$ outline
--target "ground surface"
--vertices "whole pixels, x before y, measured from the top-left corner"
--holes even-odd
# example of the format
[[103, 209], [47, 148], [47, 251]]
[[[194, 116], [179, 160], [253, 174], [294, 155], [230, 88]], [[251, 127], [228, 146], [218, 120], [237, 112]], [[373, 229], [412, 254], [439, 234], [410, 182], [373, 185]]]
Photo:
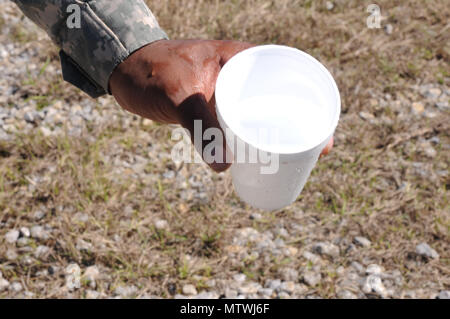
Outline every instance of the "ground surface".
[[11, 2], [0, 1], [0, 298], [38, 297], [77, 298], [156, 297], [323, 298], [448, 298], [450, 287], [449, 127], [450, 39], [449, 10], [447, 1], [377, 1], [382, 10], [382, 28], [373, 30], [366, 27], [368, 1], [279, 1], [253, 0], [221, 1], [148, 1], [171, 38], [239, 39], [259, 43], [278, 43], [297, 47], [315, 56], [327, 66], [336, 78], [342, 94], [343, 112], [332, 154], [321, 161], [298, 201], [287, 209], [269, 214], [246, 207], [234, 195], [229, 174], [214, 174], [204, 165], [177, 166], [170, 160], [171, 128], [140, 119], [121, 110], [111, 98], [91, 100], [61, 80], [57, 52], [45, 35], [23, 17]]

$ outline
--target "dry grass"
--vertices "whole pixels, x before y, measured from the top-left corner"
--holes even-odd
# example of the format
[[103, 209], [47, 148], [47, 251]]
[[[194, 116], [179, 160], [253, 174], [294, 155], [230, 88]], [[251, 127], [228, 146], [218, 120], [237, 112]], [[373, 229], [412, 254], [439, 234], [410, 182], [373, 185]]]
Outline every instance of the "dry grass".
[[[350, 261], [369, 259], [389, 269], [399, 269], [405, 277], [404, 288], [427, 288], [428, 282], [435, 282], [442, 289], [450, 287], [450, 228], [449, 179], [435, 174], [437, 170], [449, 170], [449, 114], [431, 119], [409, 115], [405, 118], [397, 118], [392, 102], [397, 99], [413, 102], [420, 98], [413, 86], [425, 83], [449, 84], [450, 35], [448, 3], [444, 0], [424, 1], [377, 1], [385, 18], [383, 24], [390, 23], [395, 27], [391, 36], [380, 30], [369, 30], [364, 23], [368, 15], [364, 10], [371, 1], [337, 1], [333, 11], [325, 10], [325, 1], [269, 0], [197, 0], [147, 1], [171, 38], [197, 38], [236, 39], [258, 43], [278, 43], [297, 47], [315, 56], [329, 68], [337, 80], [343, 99], [343, 117], [336, 136], [336, 147], [330, 156], [322, 160], [302, 195], [294, 205], [283, 211], [265, 215], [261, 222], [251, 221], [248, 216], [255, 210], [242, 205], [232, 193], [229, 175], [216, 175], [197, 165], [188, 165], [182, 168], [177, 179], [165, 179], [162, 174], [175, 166], [170, 160], [169, 128], [156, 125], [148, 127], [135, 118], [128, 127], [113, 122], [107, 126], [90, 128], [94, 141], [72, 139], [68, 137], [46, 138], [40, 135], [20, 136], [13, 142], [0, 144], [0, 220], [15, 228], [36, 223], [30, 217], [38, 208], [47, 211], [46, 221], [55, 231], [46, 244], [53, 248], [49, 260], [28, 265], [8, 261], [2, 257], [7, 247], [0, 245], [0, 269], [7, 278], [19, 278], [28, 289], [43, 297], [60, 297], [62, 281], [45, 278], [46, 286], [39, 289], [36, 272], [53, 264], [64, 266], [72, 262], [82, 265], [99, 264], [114, 284], [99, 288], [107, 292], [124, 283], [137, 284], [141, 294], [148, 293], [168, 298], [185, 283], [194, 282], [200, 289], [209, 278], [223, 278], [240, 271], [262, 282], [286, 266], [303, 269], [308, 263], [300, 257], [266, 263], [261, 260], [233, 261], [225, 253], [237, 228], [248, 226], [264, 231], [283, 219], [287, 229], [296, 212], [303, 209], [305, 217], [295, 221], [309, 226], [308, 231], [293, 245], [302, 250], [308, 242], [364, 235], [373, 242], [372, 248], [342, 257], [331, 267], [347, 266]], [[128, 154], [143, 156], [148, 162], [143, 174], [136, 175], [131, 168], [115, 175], [115, 164], [110, 160], [116, 153], [125, 158]], [[182, 199], [182, 180], [201, 175], [209, 198], [205, 201]], [[51, 86], [29, 86], [38, 95], [49, 96], [50, 100], [65, 99], [72, 101], [84, 98], [72, 89], [51, 90]], [[418, 262], [411, 253], [419, 242], [427, 242], [441, 254], [441, 260], [428, 263]], [[436, 157], [431, 160], [420, 152], [419, 140], [434, 136], [441, 138]], [[315, 293], [323, 297], [335, 297], [334, 277], [330, 275]], [[391, 119], [372, 124], [359, 118], [360, 111], [370, 112], [380, 119]], [[428, 176], [416, 174], [412, 162], [424, 162], [427, 167]], [[153, 223], [157, 218], [168, 220], [170, 227], [165, 231], [156, 230]], [[80, 238], [93, 245], [89, 253], [74, 247]], [[73, 214], [84, 211], [89, 217], [89, 222], [74, 222]], [[44, 178], [30, 192], [31, 176]], [[380, 99], [386, 99], [387, 106], [380, 105]], [[402, 105], [408, 113], [410, 105]]]

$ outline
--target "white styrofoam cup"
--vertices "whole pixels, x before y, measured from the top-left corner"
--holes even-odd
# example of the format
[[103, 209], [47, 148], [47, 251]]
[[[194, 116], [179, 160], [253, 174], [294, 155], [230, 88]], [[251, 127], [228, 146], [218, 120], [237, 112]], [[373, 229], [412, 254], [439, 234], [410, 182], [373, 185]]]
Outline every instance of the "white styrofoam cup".
[[[219, 75], [216, 86], [216, 109], [218, 118], [223, 131], [233, 133], [227, 136], [227, 143], [232, 151], [233, 163], [231, 170], [235, 191], [242, 200], [254, 207], [269, 211], [285, 208], [297, 199], [305, 185], [322, 151], [332, 137], [338, 124], [341, 107], [340, 94], [334, 79], [325, 67], [313, 57], [297, 49], [279, 45], [265, 45], [248, 49], [236, 55], [224, 66]], [[278, 161], [278, 170], [268, 169], [267, 155], [272, 159], [269, 164], [274, 167], [275, 157]], [[267, 154], [264, 162], [259, 157], [257, 162], [248, 159], [256, 154]], [[237, 146], [244, 145], [244, 149]]]

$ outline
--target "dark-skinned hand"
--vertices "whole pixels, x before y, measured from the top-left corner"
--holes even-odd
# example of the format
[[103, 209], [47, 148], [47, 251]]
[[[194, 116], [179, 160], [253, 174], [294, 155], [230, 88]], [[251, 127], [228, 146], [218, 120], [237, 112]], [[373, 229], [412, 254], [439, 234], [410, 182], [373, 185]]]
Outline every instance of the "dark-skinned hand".
[[[216, 115], [214, 94], [217, 77], [224, 64], [236, 54], [253, 46], [248, 43], [233, 41], [194, 40], [162, 40], [150, 44], [136, 51], [116, 68], [109, 81], [111, 91], [118, 103], [125, 109], [140, 116], [162, 123], [180, 124], [190, 132], [192, 139], [194, 136], [194, 120], [201, 120], [203, 132], [211, 127], [220, 128]], [[225, 158], [222, 163], [210, 163], [211, 168], [217, 172], [225, 171], [231, 164], [225, 163]], [[334, 144], [332, 139], [328, 146], [323, 150], [322, 155], [328, 154]], [[202, 147], [207, 146], [206, 142]], [[226, 149], [223, 153], [225, 157]]]

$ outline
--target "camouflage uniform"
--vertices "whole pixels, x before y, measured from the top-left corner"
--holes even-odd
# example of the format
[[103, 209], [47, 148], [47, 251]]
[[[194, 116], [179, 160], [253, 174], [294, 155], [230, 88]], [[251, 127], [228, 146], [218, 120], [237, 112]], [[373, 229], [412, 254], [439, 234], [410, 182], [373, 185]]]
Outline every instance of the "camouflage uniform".
[[[11, 0], [18, 5], [25, 15], [46, 31], [55, 43], [61, 48], [60, 55], [64, 80], [73, 84], [94, 98], [109, 93], [108, 84], [109, 78], [116, 66], [126, 59], [130, 54], [149, 43], [163, 39], [167, 39], [167, 35], [159, 26], [155, 18], [143, 0]], [[78, 25], [76, 19], [79, 11], [81, 18]]]

